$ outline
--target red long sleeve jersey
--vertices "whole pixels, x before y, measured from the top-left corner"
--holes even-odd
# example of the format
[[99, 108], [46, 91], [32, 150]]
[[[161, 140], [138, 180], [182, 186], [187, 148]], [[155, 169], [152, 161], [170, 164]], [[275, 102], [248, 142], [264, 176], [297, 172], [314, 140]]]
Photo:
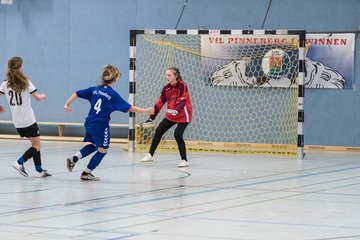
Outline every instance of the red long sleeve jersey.
[[149, 117], [154, 120], [166, 102], [167, 104], [167, 109], [175, 110], [179, 113], [175, 116], [167, 112], [166, 111], [165, 118], [174, 122], [191, 122], [192, 116], [192, 103], [190, 97], [189, 91], [184, 81], [178, 80], [175, 85], [168, 84], [163, 87], [161, 94], [155, 105], [155, 110], [154, 114]]

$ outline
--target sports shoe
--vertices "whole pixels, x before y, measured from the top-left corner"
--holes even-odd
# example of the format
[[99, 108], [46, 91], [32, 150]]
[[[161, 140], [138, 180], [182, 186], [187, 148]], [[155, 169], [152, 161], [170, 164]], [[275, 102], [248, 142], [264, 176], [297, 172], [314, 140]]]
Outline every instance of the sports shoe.
[[140, 161], [143, 162], [150, 162], [154, 161], [153, 156], [152, 157], [150, 153], [149, 153]]
[[99, 177], [95, 177], [92, 173], [88, 173], [84, 171], [81, 175], [81, 180], [88, 181], [100, 181], [100, 178]]
[[184, 160], [181, 160], [181, 161], [178, 166], [179, 167], [188, 167], [189, 165], [188, 161]]
[[74, 169], [75, 163], [73, 160], [73, 157], [69, 158], [67, 160], [67, 168], [69, 172], [72, 172], [73, 167]]
[[48, 170], [43, 170], [42, 172], [38, 173], [36, 177], [39, 178], [43, 178], [51, 176], [53, 176], [46, 171]]
[[28, 175], [25, 170], [24, 166], [17, 163], [19, 162], [16, 161], [12, 164], [13, 168], [14, 168], [22, 175], [25, 177], [28, 177]]

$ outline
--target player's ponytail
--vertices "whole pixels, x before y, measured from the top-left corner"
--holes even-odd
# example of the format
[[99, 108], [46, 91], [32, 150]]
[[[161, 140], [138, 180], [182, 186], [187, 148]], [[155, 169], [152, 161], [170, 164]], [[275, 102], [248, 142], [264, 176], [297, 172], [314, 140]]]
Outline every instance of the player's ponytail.
[[183, 80], [181, 75], [179, 69], [175, 67], [169, 67], [168, 70], [172, 71], [175, 75], [176, 76], [176, 80]]
[[107, 85], [119, 79], [122, 75], [122, 74], [115, 66], [109, 65], [105, 65], [103, 69], [102, 80], [102, 86]]
[[26, 89], [29, 85], [28, 79], [27, 78], [24, 74], [21, 69], [23, 61], [22, 58], [16, 56], [11, 58], [8, 61], [7, 82], [8, 87], [12, 89], [16, 92], [20, 93]]

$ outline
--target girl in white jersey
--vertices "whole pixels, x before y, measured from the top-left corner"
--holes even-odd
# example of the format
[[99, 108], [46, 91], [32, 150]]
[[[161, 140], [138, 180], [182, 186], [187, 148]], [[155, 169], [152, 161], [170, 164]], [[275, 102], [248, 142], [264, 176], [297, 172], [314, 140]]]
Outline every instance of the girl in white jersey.
[[30, 95], [32, 95], [37, 102], [46, 98], [46, 94], [37, 94], [37, 90], [31, 81], [24, 75], [22, 66], [23, 60], [19, 57], [12, 57], [8, 62], [8, 67], [7, 78], [0, 86], [0, 96], [5, 94], [11, 110], [14, 125], [21, 137], [26, 137], [31, 141], [31, 146], [18, 160], [13, 163], [13, 167], [23, 176], [28, 177], [28, 176], [23, 165], [28, 159], [33, 158], [35, 164], [35, 168], [38, 173], [38, 177], [45, 177], [52, 176], [47, 171], [42, 169], [41, 162], [40, 146], [41, 148], [39, 130], [33, 110], [31, 106]]

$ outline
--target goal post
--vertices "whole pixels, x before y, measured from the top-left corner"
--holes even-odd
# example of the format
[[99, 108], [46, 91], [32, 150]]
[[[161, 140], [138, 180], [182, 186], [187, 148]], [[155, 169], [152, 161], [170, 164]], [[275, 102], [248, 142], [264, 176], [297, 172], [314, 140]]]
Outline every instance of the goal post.
[[[305, 30], [299, 30], [154, 30], [130, 30], [129, 103], [142, 107], [153, 106], [166, 82], [165, 75], [166, 69], [170, 67], [178, 67], [189, 89], [193, 107], [193, 120], [186, 130], [184, 136], [188, 151], [243, 153], [264, 153], [297, 155], [299, 159], [303, 159], [304, 136], [303, 132], [304, 112], [305, 42]], [[139, 126], [148, 117], [129, 113], [129, 151], [141, 150], [148, 151], [156, 127], [164, 116], [165, 105], [151, 126]], [[177, 146], [171, 129], [163, 137], [157, 151], [176, 150]]]

